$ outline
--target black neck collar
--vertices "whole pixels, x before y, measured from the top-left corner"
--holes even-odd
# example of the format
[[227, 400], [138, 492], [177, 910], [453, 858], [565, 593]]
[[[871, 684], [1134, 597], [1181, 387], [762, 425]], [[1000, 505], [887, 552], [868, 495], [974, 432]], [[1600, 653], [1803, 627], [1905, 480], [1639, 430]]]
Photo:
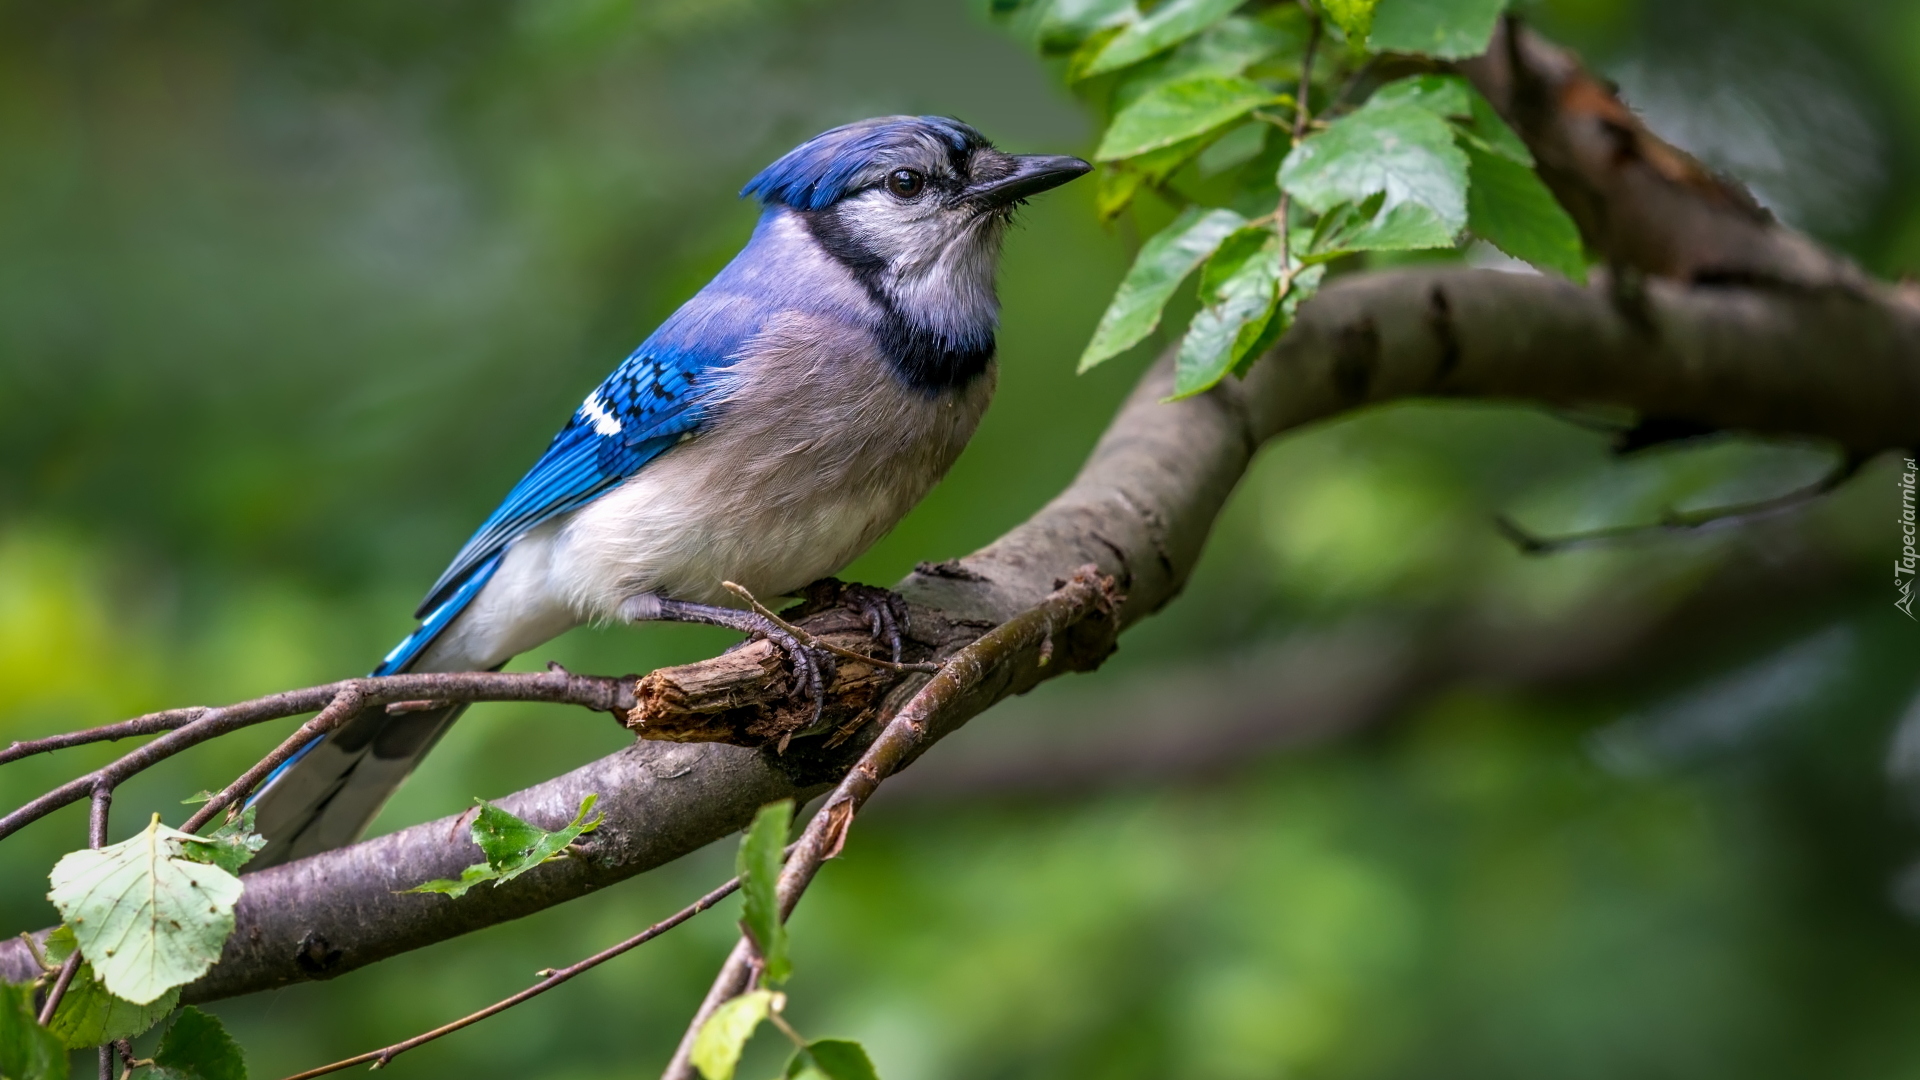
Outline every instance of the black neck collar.
[[995, 355], [995, 341], [991, 332], [978, 344], [959, 344], [910, 320], [879, 284], [886, 262], [854, 236], [831, 207], [818, 211], [795, 211], [822, 248], [851, 271], [882, 313], [876, 336], [881, 349], [901, 379], [914, 389], [931, 394], [963, 389], [984, 373]]

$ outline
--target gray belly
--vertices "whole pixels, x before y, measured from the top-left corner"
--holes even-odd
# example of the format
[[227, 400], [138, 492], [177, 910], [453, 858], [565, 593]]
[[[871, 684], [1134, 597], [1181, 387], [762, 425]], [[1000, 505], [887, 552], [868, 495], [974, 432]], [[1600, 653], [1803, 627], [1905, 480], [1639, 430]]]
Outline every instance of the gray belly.
[[931, 396], [904, 385], [860, 336], [824, 332], [795, 317], [760, 340], [730, 372], [715, 403], [716, 419], [703, 433], [664, 454], [612, 492], [575, 512], [554, 536], [548, 558], [551, 586], [580, 617], [608, 619], [628, 596], [646, 592], [703, 603], [738, 603], [720, 584], [731, 580], [764, 597], [780, 596], [840, 570], [896, 524], [947, 471], [975, 430], [993, 389], [992, 369], [962, 390]]

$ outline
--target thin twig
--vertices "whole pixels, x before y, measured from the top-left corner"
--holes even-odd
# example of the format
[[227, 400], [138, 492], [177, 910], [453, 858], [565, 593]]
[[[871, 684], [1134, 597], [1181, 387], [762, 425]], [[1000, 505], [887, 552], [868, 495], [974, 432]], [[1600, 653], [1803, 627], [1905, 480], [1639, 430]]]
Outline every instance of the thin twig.
[[103, 848], [108, 843], [110, 809], [113, 796], [113, 786], [103, 781], [92, 790], [89, 818], [89, 846], [95, 849]]
[[1584, 532], [1545, 537], [1529, 532], [1506, 514], [1496, 514], [1493, 521], [1495, 528], [1523, 554], [1532, 555], [1550, 554], [1583, 546], [1607, 543], [1661, 532], [1690, 531], [1718, 525], [1735, 525], [1766, 518], [1798, 508], [1836, 490], [1856, 473], [1861, 463], [1850, 455], [1816, 482], [1762, 500], [1692, 511], [1664, 510], [1656, 522], [1611, 526]]
[[38, 1022], [43, 1028], [50, 1024], [60, 1002], [70, 985], [81, 962], [81, 956], [77, 948], [67, 958], [61, 967], [54, 983], [46, 998], [38, 1018]]
[[706, 894], [687, 907], [630, 938], [565, 968], [546, 972], [543, 979], [531, 987], [460, 1019], [399, 1043], [293, 1075], [285, 1080], [308, 1080], [368, 1062], [376, 1069], [384, 1067], [400, 1054], [469, 1026], [541, 994], [600, 964], [612, 959], [654, 938], [713, 906], [738, 889], [740, 880], [736, 877]]
[[181, 827], [184, 832], [195, 833], [218, 813], [245, 797], [276, 768], [295, 755], [313, 739], [336, 728], [361, 706], [364, 696], [357, 686], [349, 686], [338, 694], [311, 720], [304, 724], [269, 754], [208, 801]]
[[[1295, 100], [1295, 113], [1290, 134], [1290, 147], [1297, 147], [1302, 139], [1311, 116], [1310, 107], [1311, 76], [1316, 50], [1322, 30], [1321, 19], [1311, 6], [1303, 3], [1310, 15], [1309, 34], [1302, 56], [1299, 90]], [[1280, 265], [1288, 280], [1278, 294], [1284, 296], [1286, 291], [1291, 288], [1290, 194], [1282, 188], [1278, 204], [1273, 214], [1280, 239]]]
[[[89, 819], [89, 846], [97, 850], [105, 846], [108, 838], [109, 814], [113, 791], [110, 785], [102, 783], [93, 788]], [[47, 996], [38, 1019], [42, 1027], [50, 1024], [83, 959], [80, 951], [76, 946], [61, 967], [58, 975]]]
[[28, 741], [16, 741], [0, 751], [0, 764], [5, 764], [39, 754], [91, 743], [170, 731], [183, 726], [211, 711], [204, 707], [188, 707], [162, 711], [120, 722], [75, 732], [64, 733]]
[[[777, 886], [781, 919], [786, 920], [824, 861], [839, 854], [854, 815], [885, 778], [904, 765], [925, 741], [938, 714], [970, 693], [989, 673], [999, 672], [1029, 649], [1039, 656], [1057, 631], [1097, 611], [1110, 611], [1115, 601], [1113, 582], [1089, 565], [1041, 602], [958, 650], [885, 726], [880, 734], [822, 803], [785, 861]], [[750, 939], [743, 936], [733, 949], [688, 1027], [662, 1080], [693, 1080], [690, 1053], [699, 1030], [719, 1006], [745, 990], [751, 979], [755, 958]]]
[[747, 602], [755, 612], [808, 647], [823, 650], [845, 658], [899, 673], [934, 673], [940, 670], [941, 664], [901, 662], [880, 659], [824, 641], [805, 629], [785, 620], [763, 604], [746, 588], [730, 581], [722, 581], [723, 586]]
[[576, 704], [598, 711], [623, 712], [633, 707], [633, 677], [581, 676], [554, 672], [522, 673], [462, 672], [409, 674], [349, 680], [275, 694], [224, 707], [204, 710], [195, 718], [112, 763], [60, 787], [0, 818], [0, 840], [51, 812], [86, 797], [100, 783], [113, 786], [171, 756], [200, 743], [254, 724], [320, 710], [350, 687], [358, 688], [366, 705], [426, 699], [468, 702], [491, 701], [535, 701]]

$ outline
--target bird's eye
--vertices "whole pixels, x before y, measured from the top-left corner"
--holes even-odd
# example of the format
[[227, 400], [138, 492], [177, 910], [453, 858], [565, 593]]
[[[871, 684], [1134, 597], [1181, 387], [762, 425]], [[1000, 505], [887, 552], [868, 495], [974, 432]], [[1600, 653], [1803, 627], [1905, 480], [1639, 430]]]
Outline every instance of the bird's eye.
[[886, 182], [888, 190], [896, 196], [905, 199], [910, 199], [921, 193], [925, 185], [925, 177], [920, 172], [909, 169], [897, 169], [890, 173]]

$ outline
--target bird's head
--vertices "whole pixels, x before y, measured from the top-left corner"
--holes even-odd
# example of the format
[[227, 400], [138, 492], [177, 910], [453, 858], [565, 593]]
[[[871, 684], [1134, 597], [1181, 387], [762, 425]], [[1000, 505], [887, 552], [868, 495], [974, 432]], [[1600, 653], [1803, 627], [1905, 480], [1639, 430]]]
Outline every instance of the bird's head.
[[943, 117], [890, 116], [865, 120], [829, 130], [795, 148], [762, 171], [742, 190], [772, 209], [785, 208], [800, 216], [817, 241], [870, 289], [912, 321], [936, 332], [965, 336], [984, 320], [989, 335], [996, 308], [992, 284], [1002, 235], [1015, 207], [1031, 196], [1086, 174], [1091, 166], [1074, 156], [1006, 155], [968, 125]]

